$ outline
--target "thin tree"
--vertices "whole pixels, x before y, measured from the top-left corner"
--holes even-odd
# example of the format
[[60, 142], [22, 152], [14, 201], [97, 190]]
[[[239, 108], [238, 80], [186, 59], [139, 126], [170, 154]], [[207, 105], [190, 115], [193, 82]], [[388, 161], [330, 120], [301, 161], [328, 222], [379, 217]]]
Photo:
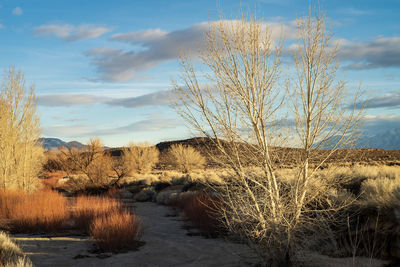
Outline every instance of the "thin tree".
[[8, 73], [5, 77], [1, 86], [0, 99], [0, 121], [1, 125], [0, 132], [0, 187], [7, 189], [21, 189], [27, 191], [35, 190], [38, 181], [37, 176], [41, 168], [43, 160], [43, 151], [42, 146], [38, 142], [41, 133], [39, 123], [39, 118], [36, 112], [36, 104], [34, 92], [34, 86], [30, 86], [29, 90], [26, 90], [24, 77], [21, 71], [16, 71], [14, 67], [9, 67]]
[[[296, 221], [300, 218], [309, 188], [308, 183], [318, 169], [340, 148], [350, 146], [356, 140], [363, 108], [356, 111], [355, 105], [359, 96], [357, 92], [351, 102], [350, 109], [348, 103], [348, 93], [345, 81], [336, 80], [337, 72], [339, 66], [336, 60], [338, 49], [338, 42], [332, 46], [332, 35], [325, 25], [326, 18], [322, 11], [317, 9], [317, 15], [313, 16], [310, 4], [308, 16], [297, 19], [297, 29], [298, 41], [297, 48], [293, 54], [297, 76], [287, 84], [287, 88], [292, 97], [292, 106], [295, 116], [295, 129], [302, 149], [298, 174], [295, 186], [295, 200], [297, 207]], [[320, 148], [329, 148], [329, 150], [317, 150]], [[312, 160], [314, 166], [309, 166]]]

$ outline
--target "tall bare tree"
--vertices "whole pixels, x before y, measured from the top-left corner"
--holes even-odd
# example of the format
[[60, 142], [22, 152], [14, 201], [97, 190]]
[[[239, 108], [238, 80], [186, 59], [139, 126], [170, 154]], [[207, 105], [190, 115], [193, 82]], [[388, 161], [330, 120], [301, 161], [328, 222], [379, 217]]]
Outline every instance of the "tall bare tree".
[[10, 67], [5, 77], [1, 86], [0, 99], [0, 121], [1, 125], [0, 132], [0, 187], [7, 189], [20, 189], [28, 191], [35, 189], [37, 182], [37, 176], [42, 167], [43, 155], [43, 150], [41, 146], [38, 142], [40, 135], [39, 119], [36, 112], [36, 105], [34, 91], [34, 86], [31, 86], [29, 90], [26, 90], [24, 77], [21, 71], [16, 71], [14, 67]]
[[[307, 236], [327, 225], [322, 222], [323, 217], [330, 217], [321, 210], [332, 211], [341, 207], [340, 201], [325, 201], [327, 194], [326, 186], [318, 187], [309, 183], [313, 176], [309, 163], [314, 155], [315, 147], [336, 140], [332, 149], [336, 149], [348, 139], [358, 122], [354, 112], [347, 113], [348, 108], [340, 104], [345, 91], [344, 83], [340, 82], [333, 87], [337, 66], [335, 60], [337, 48], [329, 48], [330, 35], [325, 31], [325, 17], [318, 14], [314, 19], [310, 12], [308, 17], [298, 19], [298, 32], [299, 40], [298, 49], [294, 56], [298, 79], [295, 84], [288, 83], [288, 91], [277, 85], [281, 77], [280, 62], [283, 41], [271, 39], [270, 27], [253, 16], [248, 22], [242, 14], [241, 20], [210, 22], [210, 26], [205, 35], [205, 46], [200, 52], [200, 65], [204, 68], [203, 72], [196, 70], [190, 59], [184, 56], [181, 58], [182, 68], [180, 83], [173, 81], [180, 103], [176, 107], [179, 114], [198, 132], [210, 140], [222, 156], [213, 158], [234, 170], [235, 176], [223, 187], [214, 188], [218, 193], [222, 202], [221, 217], [227, 228], [262, 248], [262, 253], [266, 253], [273, 263], [280, 266], [288, 263], [299, 247], [307, 245]], [[279, 116], [287, 109], [288, 105], [282, 100], [290, 95], [296, 96], [292, 102], [295, 111], [296, 131], [300, 140], [302, 156], [298, 163], [299, 171], [290, 184], [276, 176], [277, 165], [276, 149], [271, 146], [279, 144], [283, 119]], [[329, 150], [315, 168], [327, 160], [334, 150]], [[317, 217], [321, 220], [317, 226], [313, 225]], [[248, 164], [258, 168], [247, 168]], [[318, 214], [314, 213], [318, 207]]]

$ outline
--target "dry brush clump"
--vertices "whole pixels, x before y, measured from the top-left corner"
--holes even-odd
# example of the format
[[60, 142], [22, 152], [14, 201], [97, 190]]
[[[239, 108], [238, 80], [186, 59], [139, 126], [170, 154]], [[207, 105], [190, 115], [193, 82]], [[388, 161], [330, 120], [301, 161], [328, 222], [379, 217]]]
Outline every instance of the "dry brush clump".
[[26, 257], [19, 247], [15, 244], [7, 234], [1, 231], [0, 232], [0, 266], [5, 266], [3, 267], [12, 266], [30, 267], [33, 266], [33, 265], [30, 260]]
[[204, 234], [208, 236], [214, 237], [223, 232], [223, 227], [221, 223], [220, 214], [221, 207], [222, 203], [217, 197], [213, 197], [205, 192], [188, 192], [181, 195], [174, 204], [176, 206], [182, 209], [187, 218]]
[[101, 251], [110, 251], [112, 252], [135, 249], [141, 244], [138, 240], [140, 238], [141, 228], [140, 221], [136, 215], [126, 211], [114, 211], [102, 215], [94, 219], [90, 226], [90, 235], [95, 241]]
[[112, 168], [117, 177], [117, 179], [113, 182], [113, 186], [117, 184], [122, 180], [125, 182], [131, 178], [137, 175], [142, 175], [150, 173], [159, 160], [159, 151], [155, 146], [151, 146], [147, 144], [149, 143], [136, 144], [132, 142], [127, 147], [123, 147], [121, 156], [115, 157], [112, 158]]
[[206, 161], [199, 151], [190, 146], [185, 146], [180, 144], [172, 145], [168, 152], [171, 158], [173, 164], [175, 168], [185, 173], [189, 173], [196, 169], [201, 169], [205, 166]]
[[134, 172], [141, 174], [145, 174], [149, 173], [158, 162], [159, 160], [159, 153], [158, 149], [154, 146], [150, 146], [146, 143], [138, 144], [130, 143], [128, 148], [124, 151], [124, 155], [126, 152], [126, 159], [131, 165]]
[[392, 208], [400, 205], [400, 194], [399, 196], [400, 188], [400, 177], [394, 178], [382, 177], [372, 179], [368, 179], [362, 182], [361, 189], [361, 197], [365, 204], [369, 206], [380, 208]]
[[0, 218], [10, 220], [7, 226], [14, 232], [36, 232], [41, 231], [52, 232], [61, 230], [66, 220], [68, 220], [70, 215], [66, 197], [54, 191], [39, 191], [31, 193], [27, 193], [22, 191], [18, 191], [0, 190]]

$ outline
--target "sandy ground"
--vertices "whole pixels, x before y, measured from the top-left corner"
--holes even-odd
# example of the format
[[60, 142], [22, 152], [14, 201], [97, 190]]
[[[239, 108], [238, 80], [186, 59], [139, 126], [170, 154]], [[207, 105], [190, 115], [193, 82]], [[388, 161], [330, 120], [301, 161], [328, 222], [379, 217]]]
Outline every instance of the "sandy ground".
[[187, 236], [187, 230], [183, 229], [183, 222], [177, 217], [165, 216], [171, 213], [168, 207], [163, 206], [152, 203], [147, 202], [143, 203], [135, 203], [135, 211], [141, 218], [144, 229], [141, 240], [146, 243], [136, 251], [116, 254], [93, 254], [88, 252], [94, 246], [87, 236], [62, 236], [56, 237], [17, 235], [13, 237], [36, 266], [110, 266], [251, 266], [257, 263], [256, 257], [246, 245], [230, 242], [223, 239], [209, 239], [199, 236]]

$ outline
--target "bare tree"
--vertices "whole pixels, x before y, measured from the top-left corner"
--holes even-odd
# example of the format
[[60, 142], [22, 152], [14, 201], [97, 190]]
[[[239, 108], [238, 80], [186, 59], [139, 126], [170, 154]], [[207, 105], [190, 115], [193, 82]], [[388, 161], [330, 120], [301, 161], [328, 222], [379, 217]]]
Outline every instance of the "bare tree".
[[30, 87], [29, 91], [26, 90], [24, 77], [21, 71], [16, 71], [14, 67], [10, 67], [5, 77], [1, 86], [0, 99], [0, 122], [1, 126], [0, 131], [0, 187], [7, 189], [21, 189], [27, 191], [35, 190], [38, 181], [37, 176], [42, 167], [43, 157], [43, 150], [41, 146], [38, 142], [40, 135], [39, 119], [36, 113], [36, 104], [34, 92], [34, 86]]
[[[298, 248], [307, 246], [310, 234], [327, 226], [323, 220], [315, 219], [326, 215], [322, 211], [333, 211], [343, 206], [337, 201], [326, 201], [328, 182], [316, 186], [310, 183], [314, 173], [309, 172], [309, 162], [313, 155], [313, 146], [332, 140], [336, 140], [335, 150], [345, 141], [358, 121], [356, 116], [348, 116], [339, 102], [345, 91], [344, 82], [339, 82], [336, 86], [332, 86], [337, 68], [334, 60], [337, 49], [331, 49], [328, 42], [330, 37], [325, 31], [325, 17], [318, 15], [314, 19], [309, 12], [309, 17], [298, 19], [299, 44], [295, 59], [299, 82], [294, 86], [288, 82], [288, 90], [281, 90], [277, 83], [281, 77], [280, 68], [280, 60], [283, 42], [279, 40], [273, 40], [268, 25], [259, 21], [257, 17], [252, 17], [248, 23], [242, 14], [241, 20], [210, 22], [209, 30], [205, 34], [205, 47], [200, 52], [200, 62], [205, 72], [197, 71], [189, 58], [182, 56], [181, 61], [183, 70], [179, 82], [173, 82], [180, 101], [176, 108], [179, 114], [198, 132], [209, 139], [223, 157], [210, 156], [234, 170], [235, 176], [222, 187], [214, 188], [218, 193], [222, 202], [220, 215], [227, 228], [260, 247], [262, 253], [276, 265], [288, 264]], [[282, 115], [287, 107], [283, 100], [289, 94], [295, 95], [301, 102], [294, 101], [296, 129], [301, 141], [302, 148], [299, 171], [290, 184], [277, 178], [277, 156], [272, 146], [281, 144]], [[319, 163], [322, 164], [333, 152], [329, 151]]]
[[108, 184], [109, 180], [109, 176], [111, 169], [111, 160], [108, 155], [104, 154], [104, 146], [99, 138], [92, 138], [86, 146], [78, 147], [73, 146], [68, 148], [61, 149], [61, 155], [63, 163], [64, 169], [66, 171], [69, 173], [79, 173], [83, 174], [87, 177], [89, 181], [91, 186], [99, 186], [103, 185]]

